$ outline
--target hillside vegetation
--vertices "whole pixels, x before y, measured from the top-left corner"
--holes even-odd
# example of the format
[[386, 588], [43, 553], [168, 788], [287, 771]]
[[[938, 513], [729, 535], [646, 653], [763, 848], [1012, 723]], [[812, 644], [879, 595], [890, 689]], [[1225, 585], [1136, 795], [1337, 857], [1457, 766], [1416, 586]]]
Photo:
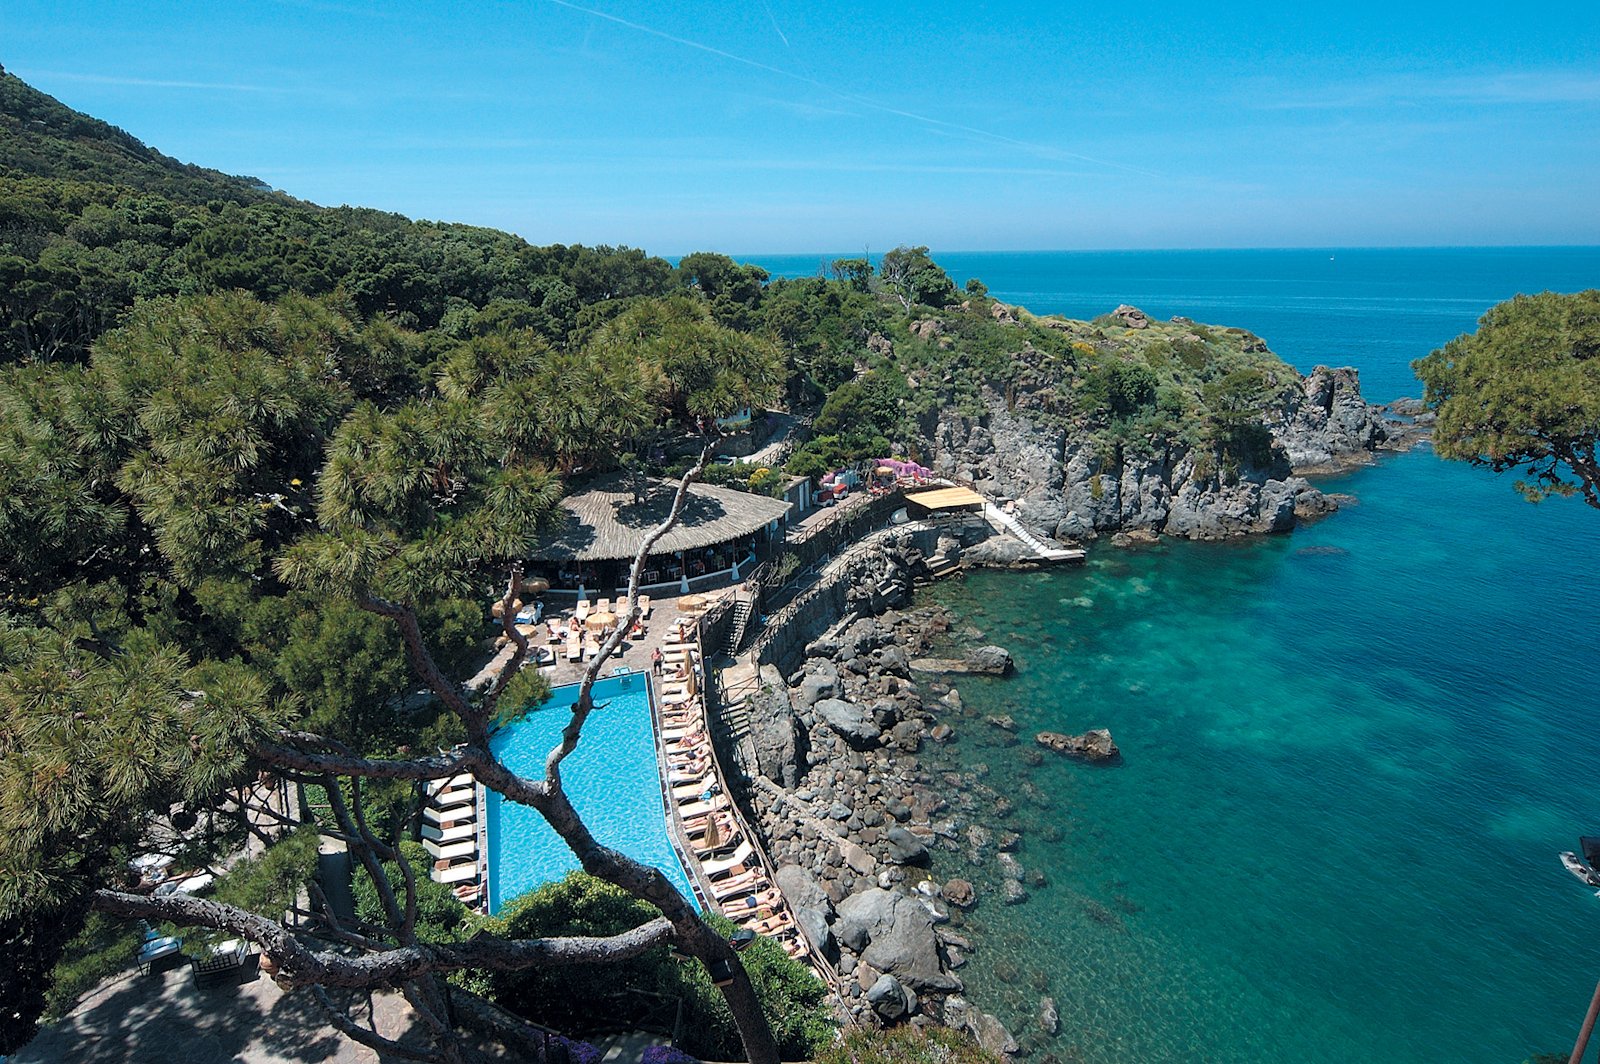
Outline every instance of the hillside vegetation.
[[[116, 881], [153, 815], [220, 832], [205, 844], [223, 854], [243, 841], [212, 816], [261, 768], [248, 753], [264, 736], [303, 727], [370, 758], [460, 742], [459, 719], [419, 700], [397, 628], [372, 608], [413, 611], [433, 659], [454, 677], [480, 654], [486, 598], [529, 547], [570, 481], [617, 466], [660, 473], [713, 419], [747, 407], [783, 405], [814, 418], [814, 436], [792, 456], [790, 470], [812, 476], [837, 463], [922, 451], [929, 421], [946, 409], [981, 416], [993, 401], [1120, 449], [1172, 438], [1244, 463], [1269, 444], [1258, 415], [1296, 376], [1251, 335], [1187, 323], [1064, 322], [997, 304], [975, 280], [961, 292], [920, 247], [830, 264], [825, 276], [772, 281], [762, 269], [706, 252], [672, 263], [631, 248], [532, 245], [506, 232], [301, 202], [252, 182], [181, 163], [0, 73], [0, 820], [0, 942], [30, 969], [4, 985], [2, 1053], [29, 1037], [65, 942], [83, 928], [96, 885]], [[369, 792], [376, 830], [395, 843], [409, 820], [411, 789]], [[778, 484], [771, 471], [739, 471], [745, 487]]]

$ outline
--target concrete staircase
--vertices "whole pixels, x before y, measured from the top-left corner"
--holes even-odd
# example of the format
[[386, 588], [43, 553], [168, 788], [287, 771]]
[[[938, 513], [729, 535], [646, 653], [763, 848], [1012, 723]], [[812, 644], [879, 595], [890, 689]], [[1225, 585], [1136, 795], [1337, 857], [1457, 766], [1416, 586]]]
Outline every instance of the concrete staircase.
[[736, 594], [732, 618], [723, 652], [727, 657], [735, 657], [743, 643], [755, 616], [755, 597], [747, 593], [741, 588]]
[[1013, 516], [1006, 513], [992, 502], [985, 502], [983, 516], [995, 530], [1013, 536], [1028, 546], [1043, 560], [1054, 563], [1071, 562], [1082, 562], [1087, 553], [1080, 549], [1069, 549], [1048, 545], [1028, 530]]

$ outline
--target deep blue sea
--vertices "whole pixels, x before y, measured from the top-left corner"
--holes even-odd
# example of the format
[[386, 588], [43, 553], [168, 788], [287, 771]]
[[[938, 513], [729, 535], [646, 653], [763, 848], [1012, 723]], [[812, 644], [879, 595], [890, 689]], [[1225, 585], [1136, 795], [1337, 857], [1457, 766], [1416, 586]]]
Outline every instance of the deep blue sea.
[[[1600, 972], [1600, 900], [1560, 868], [1555, 855], [1600, 828], [1600, 513], [1573, 500], [1526, 504], [1504, 478], [1439, 460], [1424, 448], [1326, 484], [1359, 502], [1289, 535], [1226, 545], [1174, 543], [1136, 553], [1097, 548], [1083, 569], [1032, 574], [978, 573], [924, 593], [1015, 654], [1020, 672], [1010, 680], [961, 682], [972, 716], [957, 716], [948, 767], [1016, 799], [1023, 864], [1048, 881], [1014, 909], [987, 896], [966, 920], [980, 947], [968, 966], [978, 1002], [1003, 1014], [1038, 1052], [1079, 1061], [1354, 1062], [1516, 1064], [1535, 1051], [1567, 1053]], [[1600, 249], [1336, 250], [935, 255], [959, 281], [977, 274], [997, 297], [1043, 311], [1090, 318], [1121, 304], [1251, 329], [1303, 371], [1318, 363], [1355, 365], [1372, 400], [1419, 394], [1407, 363], [1467, 330], [1486, 307], [1519, 291], [1600, 287]], [[1118, 767], [1092, 768], [1051, 757], [1034, 766], [983, 715], [1010, 712], [1022, 732], [1110, 727], [1126, 758]], [[937, 875], [967, 874], [991, 888], [998, 871], [941, 853]], [[1042, 993], [1056, 998], [1062, 1034], [1045, 1039], [1031, 1021]], [[821, 256], [756, 257], [774, 272], [813, 273]]]

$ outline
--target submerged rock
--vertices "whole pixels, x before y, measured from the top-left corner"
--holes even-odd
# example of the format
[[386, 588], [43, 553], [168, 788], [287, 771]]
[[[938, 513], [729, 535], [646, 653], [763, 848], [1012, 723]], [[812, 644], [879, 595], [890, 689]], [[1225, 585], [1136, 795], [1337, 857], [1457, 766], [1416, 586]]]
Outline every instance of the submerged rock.
[[1071, 756], [1098, 763], [1108, 762], [1119, 757], [1120, 753], [1108, 729], [1093, 729], [1081, 735], [1069, 735], [1047, 731], [1036, 734], [1036, 741], [1039, 745]]

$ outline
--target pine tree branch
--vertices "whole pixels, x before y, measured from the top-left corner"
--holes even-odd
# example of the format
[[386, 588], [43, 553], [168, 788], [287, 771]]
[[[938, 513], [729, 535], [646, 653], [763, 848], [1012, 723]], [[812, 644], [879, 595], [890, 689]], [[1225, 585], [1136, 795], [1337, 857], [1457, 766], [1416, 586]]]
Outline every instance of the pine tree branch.
[[475, 967], [509, 972], [537, 966], [553, 967], [580, 964], [608, 964], [630, 959], [673, 938], [673, 925], [663, 916], [621, 934], [605, 937], [565, 937], [505, 940], [483, 935], [462, 943], [412, 944], [355, 958], [308, 948], [278, 922], [230, 905], [182, 894], [158, 896], [137, 895], [101, 888], [90, 895], [91, 908], [109, 915], [225, 931], [256, 944], [278, 964], [281, 979], [291, 984], [362, 989], [396, 986], [428, 975]]

